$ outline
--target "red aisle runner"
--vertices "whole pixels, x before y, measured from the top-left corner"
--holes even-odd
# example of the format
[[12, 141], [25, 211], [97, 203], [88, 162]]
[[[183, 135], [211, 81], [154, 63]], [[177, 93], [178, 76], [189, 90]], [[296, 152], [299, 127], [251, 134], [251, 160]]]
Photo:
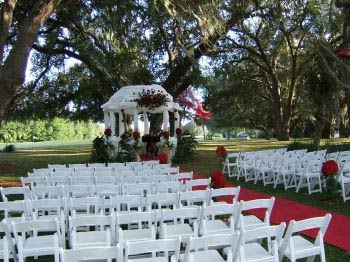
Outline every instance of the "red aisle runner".
[[[278, 224], [285, 221], [288, 225], [289, 220], [300, 220], [319, 216], [323, 216], [328, 213], [332, 213], [332, 218], [324, 239], [325, 243], [335, 246], [343, 250], [348, 251], [350, 250], [350, 216], [346, 216], [324, 210], [311, 206], [302, 204], [298, 202], [277, 197], [276, 199], [271, 217], [271, 223]], [[245, 188], [241, 188], [239, 196], [239, 200], [249, 200], [263, 198], [270, 198], [270, 195], [253, 191]], [[248, 213], [256, 215], [262, 219], [264, 216], [264, 210], [254, 210]], [[302, 233], [315, 239], [317, 232], [309, 230]], [[205, 178], [197, 174], [194, 174], [194, 179]], [[233, 185], [227, 184], [227, 188]]]

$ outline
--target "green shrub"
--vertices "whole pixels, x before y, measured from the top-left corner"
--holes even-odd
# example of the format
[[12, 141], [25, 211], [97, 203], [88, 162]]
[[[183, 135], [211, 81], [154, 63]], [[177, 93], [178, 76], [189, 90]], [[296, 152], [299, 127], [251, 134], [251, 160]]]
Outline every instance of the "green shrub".
[[287, 150], [290, 151], [303, 149], [307, 149], [309, 153], [310, 151], [314, 151], [316, 150], [315, 146], [311, 143], [304, 143], [302, 142], [294, 141], [288, 145]]
[[214, 133], [213, 135], [212, 133], [212, 138], [223, 138], [222, 134], [218, 133]]
[[194, 159], [195, 154], [195, 150], [198, 143], [196, 140], [195, 135], [190, 133], [186, 130], [185, 132], [179, 135], [178, 134], [177, 140], [178, 138], [177, 145], [175, 155], [173, 156], [172, 161], [174, 163], [181, 163], [190, 161]]
[[15, 145], [11, 144], [10, 145], [6, 145], [6, 146], [3, 150], [3, 152], [9, 153], [17, 151], [16, 150], [16, 149]]

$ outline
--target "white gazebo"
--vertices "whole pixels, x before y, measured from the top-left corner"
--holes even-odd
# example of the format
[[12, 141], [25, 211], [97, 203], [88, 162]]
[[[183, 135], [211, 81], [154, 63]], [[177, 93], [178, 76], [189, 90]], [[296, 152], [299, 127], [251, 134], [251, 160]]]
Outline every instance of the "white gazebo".
[[[125, 126], [126, 116], [131, 116], [133, 120], [133, 130], [139, 130], [139, 114], [143, 114], [144, 126], [144, 134], [149, 134], [150, 125], [147, 113], [163, 113], [163, 121], [162, 130], [169, 131], [169, 112], [174, 112], [174, 129], [178, 128], [180, 124], [179, 109], [179, 105], [173, 101], [173, 97], [160, 85], [135, 85], [133, 86], [126, 86], [117, 91], [106, 103], [101, 106], [104, 113], [104, 120], [105, 128], [111, 128], [112, 132], [112, 136], [120, 137], [125, 131]], [[143, 107], [140, 108], [135, 100], [143, 90], [151, 90], [159, 91], [166, 95], [168, 101], [162, 106], [151, 109]], [[118, 134], [116, 134], [116, 114], [118, 114]]]

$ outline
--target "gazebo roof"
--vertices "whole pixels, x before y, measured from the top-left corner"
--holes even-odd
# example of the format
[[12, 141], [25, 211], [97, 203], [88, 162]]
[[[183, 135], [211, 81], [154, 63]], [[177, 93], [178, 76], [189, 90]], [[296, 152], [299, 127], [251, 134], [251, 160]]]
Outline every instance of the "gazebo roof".
[[[179, 109], [179, 105], [177, 103], [173, 102], [173, 98], [162, 86], [153, 84], [154, 85], [137, 85], [127, 86], [123, 87], [119, 90], [104, 104], [101, 107], [104, 111], [119, 112], [123, 109], [126, 114], [132, 114], [136, 110], [140, 112], [160, 113], [166, 111], [172, 111], [176, 109]], [[146, 90], [151, 90], [160, 91], [165, 94], [168, 100], [164, 106], [150, 110], [146, 108], [141, 108], [137, 107], [137, 102], [135, 102], [135, 99], [138, 98], [138, 94], [142, 92], [143, 90], [148, 91]]]

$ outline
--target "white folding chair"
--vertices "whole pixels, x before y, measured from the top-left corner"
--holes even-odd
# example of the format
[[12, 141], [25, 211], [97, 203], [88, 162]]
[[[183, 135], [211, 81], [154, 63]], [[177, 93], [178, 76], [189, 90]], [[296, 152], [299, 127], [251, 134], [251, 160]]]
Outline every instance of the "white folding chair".
[[[202, 209], [199, 230], [199, 235], [225, 234], [230, 233], [234, 231], [235, 227], [235, 220], [234, 222], [236, 208], [236, 204], [223, 204], [219, 205], [204, 206]], [[222, 217], [224, 217], [227, 222], [223, 221]]]
[[[86, 215], [88, 216], [69, 217], [69, 240], [71, 248], [75, 249], [78, 248], [85, 248], [106, 246], [110, 246], [115, 244], [115, 221], [113, 215]], [[86, 231], [86, 227], [90, 228]]]
[[[311, 218], [299, 221], [291, 220], [279, 249], [280, 255], [280, 261], [282, 261], [284, 256], [288, 257], [292, 262], [302, 258], [308, 258], [307, 262], [308, 261], [314, 261], [315, 256], [320, 255], [321, 262], [326, 262], [323, 239], [326, 232], [331, 219], [331, 214], [328, 214], [323, 217], [319, 217]], [[314, 242], [300, 235], [295, 233], [309, 229], [318, 229], [317, 237]]]
[[297, 188], [295, 192], [299, 192], [300, 189], [307, 186], [309, 195], [317, 192], [322, 193], [321, 174], [322, 161], [318, 160], [312, 160], [307, 163], [307, 164], [303, 171], [304, 172], [298, 173], [300, 174], [296, 173]]
[[122, 189], [122, 193], [126, 195], [147, 195], [152, 193], [153, 191], [153, 184], [151, 183], [136, 183], [138, 184], [132, 183], [126, 183], [128, 184], [124, 184]]
[[31, 193], [29, 187], [25, 186], [26, 187], [0, 187], [0, 191], [1, 197], [3, 202], [5, 202], [13, 200], [25, 200], [30, 199], [32, 198]]
[[179, 166], [177, 167], [170, 167], [159, 169], [159, 174], [161, 175], [170, 174], [174, 175], [172, 174], [178, 174], [179, 172]]
[[224, 162], [223, 171], [223, 173], [228, 173], [228, 177], [233, 177], [238, 176], [238, 162], [240, 154], [241, 153], [228, 153]]
[[98, 185], [104, 185], [108, 184], [110, 185], [114, 185], [118, 184], [118, 181], [116, 176], [112, 176], [108, 175], [109, 176], [104, 176], [98, 175], [100, 176], [94, 176], [95, 184]]
[[61, 261], [64, 262], [72, 262], [89, 261], [87, 262], [94, 261], [100, 261], [105, 260], [109, 261], [122, 262], [123, 260], [123, 253], [122, 255], [123, 250], [120, 246], [120, 244], [115, 245], [117, 246], [107, 247], [98, 247], [80, 248], [68, 250], [64, 250], [63, 248], [60, 248], [60, 253]]
[[220, 188], [215, 188], [217, 189], [211, 188], [210, 191], [208, 205], [222, 204], [225, 203], [232, 203], [237, 202], [240, 190], [240, 186], [236, 187], [232, 187]]
[[[59, 262], [59, 249], [61, 241], [60, 231], [58, 221], [50, 220], [40, 220], [40, 221], [12, 222], [12, 226], [15, 238], [18, 251], [18, 258], [19, 262], [24, 262], [26, 257], [32, 257], [52, 255], [54, 256], [54, 261]], [[45, 233], [42, 235], [38, 233]]]
[[350, 200], [350, 172], [349, 168], [350, 164], [350, 161], [344, 163], [341, 168], [340, 177], [339, 181], [341, 185], [342, 195], [344, 203], [345, 202], [348, 200]]
[[[233, 256], [236, 249], [240, 234], [238, 230], [229, 234], [222, 234], [212, 235], [200, 237], [190, 237], [184, 255], [183, 262], [198, 262], [205, 261], [216, 262], [233, 261]], [[226, 252], [226, 259], [221, 256]]]
[[[265, 227], [270, 225], [270, 218], [272, 210], [274, 205], [275, 200], [274, 196], [269, 199], [259, 199], [247, 201], [240, 201], [239, 205], [238, 205], [236, 213], [238, 217], [236, 217], [236, 228], [238, 228], [248, 230], [254, 228], [261, 227]], [[259, 219], [259, 218], [254, 215], [242, 215], [241, 212], [245, 212], [249, 210], [253, 210], [255, 209], [266, 209], [265, 213], [264, 220]]]
[[[154, 240], [156, 237], [156, 231], [155, 227], [157, 215], [157, 212], [132, 212], [130, 213], [116, 213], [117, 238], [117, 242], [121, 243], [124, 245], [126, 241]], [[123, 229], [124, 226], [127, 226], [127, 229]]]
[[[233, 261], [241, 261], [258, 262], [262, 261], [271, 262], [275, 262], [279, 261], [279, 252], [278, 248], [280, 243], [286, 226], [285, 223], [280, 223], [282, 224], [278, 225], [263, 227], [247, 230], [242, 229], [239, 247], [239, 252], [238, 256]], [[267, 248], [259, 243], [264, 239], [268, 240], [267, 241]]]
[[198, 179], [190, 180], [186, 181], [185, 185], [185, 189], [188, 191], [192, 191], [192, 190], [200, 188], [203, 189], [210, 188], [211, 182], [211, 178], [206, 178], [208, 179]]
[[284, 184], [284, 189], [286, 190], [290, 188], [295, 188], [296, 186], [296, 169], [298, 165], [299, 160], [296, 158], [292, 157], [288, 159], [286, 159], [282, 158], [282, 161], [279, 167], [279, 168], [274, 170], [274, 174], [275, 178], [274, 187], [275, 189], [280, 184]]
[[200, 215], [200, 207], [188, 207], [171, 210], [161, 210], [161, 216], [159, 232], [159, 237], [163, 239], [172, 238], [176, 238], [181, 237], [181, 241], [187, 242], [187, 241], [190, 236], [194, 236], [194, 237], [198, 236], [198, 226]]
[[127, 241], [125, 247], [125, 253], [124, 262], [133, 261], [141, 262], [162, 261], [167, 262], [171, 256], [170, 262], [175, 262], [179, 261], [180, 247], [181, 242], [179, 238], [173, 239], [164, 239], [141, 241], [133, 242]]

